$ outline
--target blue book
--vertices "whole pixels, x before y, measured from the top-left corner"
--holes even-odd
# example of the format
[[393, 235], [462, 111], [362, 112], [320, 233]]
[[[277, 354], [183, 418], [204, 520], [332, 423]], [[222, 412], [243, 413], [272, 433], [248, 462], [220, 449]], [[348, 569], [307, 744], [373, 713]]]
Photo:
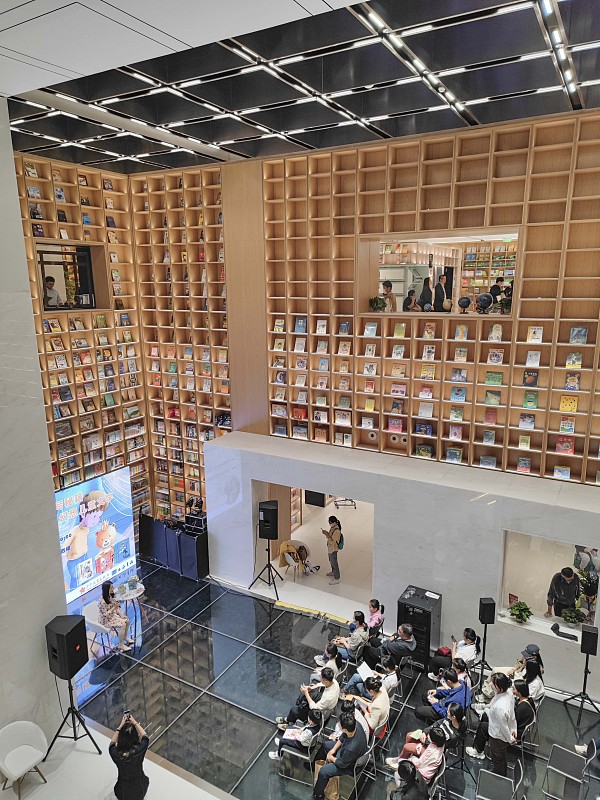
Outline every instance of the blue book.
[[466, 388], [460, 387], [452, 387], [451, 393], [450, 400], [454, 402], [466, 402]]

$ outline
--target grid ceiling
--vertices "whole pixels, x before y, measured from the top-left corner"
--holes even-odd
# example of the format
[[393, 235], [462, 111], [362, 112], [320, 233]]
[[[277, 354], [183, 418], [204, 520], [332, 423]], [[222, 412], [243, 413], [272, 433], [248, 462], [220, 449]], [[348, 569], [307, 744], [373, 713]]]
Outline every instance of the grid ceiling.
[[[268, 156], [504, 121], [600, 106], [600, 17], [597, 0], [374, 0], [284, 25], [59, 84], [44, 90], [48, 107], [31, 104], [26, 95], [8, 100], [14, 149], [125, 172], [189, 166], [222, 160], [226, 152], [240, 158]], [[52, 95], [72, 99], [72, 113], [54, 108]], [[107, 124], [86, 118], [89, 109], [106, 111]], [[154, 138], [127, 129], [131, 121], [143, 123]], [[166, 130], [171, 135], [168, 142], [155, 141]]]

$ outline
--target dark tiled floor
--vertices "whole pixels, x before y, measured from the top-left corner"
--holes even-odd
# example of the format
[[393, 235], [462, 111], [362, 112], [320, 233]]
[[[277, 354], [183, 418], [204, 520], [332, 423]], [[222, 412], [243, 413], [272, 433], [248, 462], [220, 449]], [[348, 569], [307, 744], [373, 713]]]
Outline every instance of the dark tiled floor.
[[[85, 714], [113, 730], [128, 707], [146, 726], [151, 736], [151, 749], [164, 758], [243, 800], [309, 800], [312, 788], [279, 776], [276, 764], [267, 757], [277, 730], [271, 721], [277, 714], [285, 714], [298, 694], [299, 684], [309, 679], [314, 656], [340, 628], [333, 625], [274, 608], [270, 603], [208, 583], [183, 580], [163, 569], [142, 563], [139, 570], [147, 590], [137, 614], [137, 642], [131, 653], [89, 662], [77, 677], [78, 698]], [[585, 709], [579, 731], [576, 727], [577, 709], [570, 714], [561, 703], [546, 698], [539, 714], [539, 737], [535, 756], [526, 755], [524, 788], [529, 800], [540, 800], [546, 761], [554, 742], [567, 747], [600, 736], [599, 716]], [[395, 722], [389, 742], [389, 754], [397, 755], [408, 731], [422, 727], [411, 710], [431, 683], [423, 675], [404, 683], [408, 706]], [[478, 771], [491, 763], [466, 758], [473, 777], [460, 769], [446, 771], [447, 798], [474, 798]], [[391, 785], [381, 756], [375, 781], [366, 781], [360, 792], [361, 800], [386, 800]], [[594, 779], [587, 796], [598, 796], [600, 784]], [[558, 796], [571, 800], [571, 790], [562, 788]], [[520, 755], [516, 750], [510, 754], [510, 764]], [[134, 622], [132, 606], [128, 614]]]

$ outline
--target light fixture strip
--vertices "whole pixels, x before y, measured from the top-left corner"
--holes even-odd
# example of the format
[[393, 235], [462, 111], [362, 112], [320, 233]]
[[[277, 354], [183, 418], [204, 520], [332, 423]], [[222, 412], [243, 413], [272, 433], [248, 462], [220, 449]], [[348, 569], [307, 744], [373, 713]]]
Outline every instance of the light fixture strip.
[[555, 66], [560, 76], [573, 110], [577, 110], [583, 107], [581, 95], [578, 88], [578, 82], [573, 61], [564, 30], [560, 14], [554, 0], [538, 0], [537, 4], [538, 12], [538, 20], [545, 32], [547, 40], [550, 45], [550, 51], [554, 58]]

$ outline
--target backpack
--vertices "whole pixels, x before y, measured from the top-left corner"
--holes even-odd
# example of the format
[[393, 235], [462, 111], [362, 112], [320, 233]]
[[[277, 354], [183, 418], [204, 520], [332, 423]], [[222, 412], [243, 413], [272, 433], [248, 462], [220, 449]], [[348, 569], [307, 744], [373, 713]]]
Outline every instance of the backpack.
[[344, 539], [343, 535], [340, 530], [340, 536], [338, 546], [338, 550], [342, 550], [344, 547]]

